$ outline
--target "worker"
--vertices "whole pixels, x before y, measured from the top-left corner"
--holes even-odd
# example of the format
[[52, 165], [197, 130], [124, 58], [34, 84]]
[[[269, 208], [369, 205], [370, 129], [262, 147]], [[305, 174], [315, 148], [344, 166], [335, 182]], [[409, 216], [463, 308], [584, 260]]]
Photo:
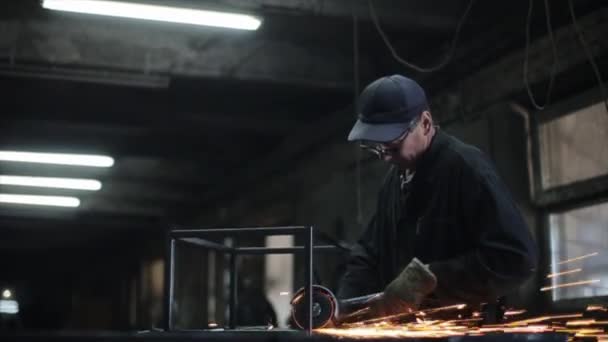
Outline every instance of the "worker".
[[350, 298], [384, 291], [384, 297], [409, 309], [417, 309], [423, 306], [437, 306], [461, 303], [476, 304], [487, 303], [516, 290], [535, 272], [537, 265], [537, 247], [515, 202], [488, 157], [476, 147], [467, 144], [441, 130], [434, 122], [424, 89], [413, 80], [399, 74], [378, 79], [367, 86], [360, 95], [357, 106], [358, 118], [348, 137], [349, 141], [359, 142], [360, 146], [391, 165], [380, 191], [375, 213], [363, 234], [353, 249], [338, 291], [338, 298]]

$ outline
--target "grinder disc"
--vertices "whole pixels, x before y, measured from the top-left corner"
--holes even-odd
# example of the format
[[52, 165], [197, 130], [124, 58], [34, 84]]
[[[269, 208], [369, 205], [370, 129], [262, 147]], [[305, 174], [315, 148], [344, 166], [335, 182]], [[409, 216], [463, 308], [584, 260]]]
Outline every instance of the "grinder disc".
[[[337, 313], [337, 300], [333, 293], [328, 289], [322, 286], [317, 285], [313, 285], [312, 290], [313, 294], [312, 303], [313, 301], [312, 320], [313, 329], [326, 327], [330, 326]], [[295, 324], [301, 329], [305, 329], [308, 316], [307, 315], [306, 304], [304, 298], [304, 288], [302, 288], [296, 292], [291, 302], [292, 308], [292, 317]]]

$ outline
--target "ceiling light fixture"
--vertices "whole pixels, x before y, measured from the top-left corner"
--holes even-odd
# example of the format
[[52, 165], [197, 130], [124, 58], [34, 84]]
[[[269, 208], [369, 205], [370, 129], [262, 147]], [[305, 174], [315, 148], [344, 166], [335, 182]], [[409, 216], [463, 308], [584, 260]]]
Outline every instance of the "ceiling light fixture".
[[74, 197], [58, 196], [27, 195], [5, 194], [0, 193], [0, 203], [20, 204], [29, 205], [47, 206], [66, 207], [78, 207], [80, 204], [80, 200]]
[[2, 299], [4, 300], [0, 300], [0, 314], [15, 314], [19, 313], [19, 306], [17, 301], [13, 300], [6, 300]]
[[28, 186], [31, 187], [57, 188], [64, 189], [85, 190], [96, 191], [101, 189], [102, 185], [98, 180], [90, 179], [65, 178], [43, 177], [18, 176], [8, 175], [0, 175], [0, 185]]
[[79, 166], [100, 167], [111, 167], [114, 163], [114, 159], [108, 156], [96, 155], [67, 154], [57, 153], [19, 152], [21, 151], [0, 151], [0, 161], [22, 162], [50, 164], [69, 165]]
[[163, 6], [115, 1], [87, 0], [43, 0], [42, 6], [47, 9], [90, 14], [104, 15], [117, 17], [142, 19], [178, 23], [229, 28], [247, 30], [257, 30], [261, 24], [261, 19], [248, 15], [233, 13]]
[[12, 296], [12, 292], [8, 289], [4, 289], [2, 293], [2, 297], [5, 299], [10, 299]]

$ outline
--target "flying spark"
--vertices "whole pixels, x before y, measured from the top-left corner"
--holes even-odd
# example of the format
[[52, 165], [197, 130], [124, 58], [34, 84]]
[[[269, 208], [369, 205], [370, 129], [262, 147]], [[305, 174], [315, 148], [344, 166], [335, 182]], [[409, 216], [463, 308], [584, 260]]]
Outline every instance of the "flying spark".
[[547, 278], [555, 278], [564, 275], [576, 273], [583, 271], [579, 267], [578, 269], [574, 269], [572, 270], [555, 273], [549, 274], [548, 273]]
[[595, 256], [599, 254], [598, 252], [593, 252], [595, 253], [592, 253], [577, 257], [565, 260], [557, 263], [559, 265], [565, 264], [591, 257]]
[[600, 280], [595, 279], [597, 280], [588, 280], [575, 282], [569, 283], [565, 283], [551, 286], [543, 287], [539, 290], [542, 291], [547, 291], [559, 288], [586, 285], [600, 282]]

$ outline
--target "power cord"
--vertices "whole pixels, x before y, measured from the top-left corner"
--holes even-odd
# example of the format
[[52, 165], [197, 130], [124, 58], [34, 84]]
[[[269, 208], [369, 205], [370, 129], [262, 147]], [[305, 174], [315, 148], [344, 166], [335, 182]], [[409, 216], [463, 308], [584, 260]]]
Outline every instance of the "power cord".
[[604, 103], [607, 114], [608, 112], [608, 99], [606, 90], [605, 85], [600, 72], [599, 68], [593, 55], [590, 50], [588, 45], [584, 37], [582, 30], [579, 25], [575, 14], [572, 0], [568, 0], [568, 3], [574, 29], [586, 55], [591, 65], [596, 78], [599, 84], [601, 93], [602, 99]]
[[[359, 67], [360, 61], [359, 38], [358, 17], [353, 13], [352, 17], [353, 19], [353, 92], [353, 108], [355, 108], [355, 121], [357, 118], [357, 110], [360, 87], [360, 69]], [[363, 225], [362, 194], [362, 180], [361, 176], [362, 160], [362, 152], [360, 148], [356, 147], [356, 192], [357, 222], [359, 225]]]
[[453, 58], [459, 36], [463, 25], [466, 20], [475, 1], [476, 0], [470, 0], [468, 5], [457, 26], [451, 45], [450, 49], [442, 61], [437, 65], [429, 67], [422, 67], [407, 61], [398, 55], [398, 54], [391, 43], [388, 37], [380, 25], [372, 0], [368, 0], [369, 9], [371, 18], [379, 34], [395, 59], [400, 63], [419, 72], [428, 73], [438, 71], [447, 65], [451, 60]]
[[524, 84], [529, 97], [534, 107], [538, 110], [543, 110], [550, 102], [550, 98], [557, 72], [558, 63], [557, 50], [551, 23], [551, 14], [548, 0], [544, 0], [546, 23], [548, 33], [552, 47], [553, 59], [550, 75], [550, 79], [546, 91], [545, 102], [543, 105], [539, 105], [535, 98], [530, 86], [528, 78], [529, 47], [530, 45], [530, 33], [531, 19], [533, 11], [533, 4], [534, 0], [529, 0], [528, 13], [526, 23], [526, 37], [525, 54], [523, 70], [523, 74]]

